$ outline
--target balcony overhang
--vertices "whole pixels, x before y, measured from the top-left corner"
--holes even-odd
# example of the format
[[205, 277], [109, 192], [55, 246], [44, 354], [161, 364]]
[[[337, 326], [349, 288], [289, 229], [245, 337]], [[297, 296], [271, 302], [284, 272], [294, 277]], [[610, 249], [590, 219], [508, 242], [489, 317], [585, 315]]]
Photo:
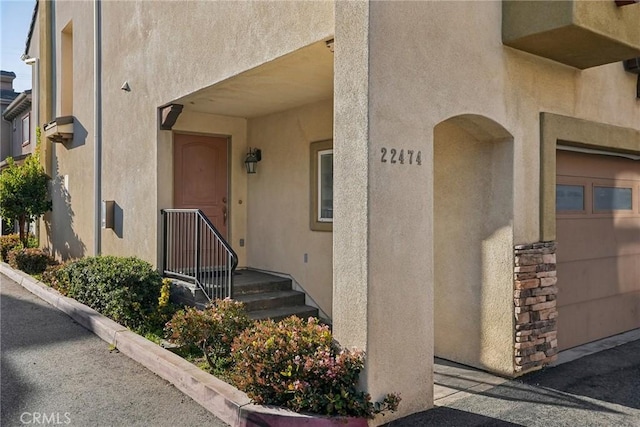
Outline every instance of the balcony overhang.
[[562, 63], [580, 69], [584, 69], [625, 60], [640, 56], [640, 3], [619, 7], [614, 0], [600, 1], [572, 0], [552, 1], [531, 1], [503, 0], [502, 38], [505, 45]]
[[[333, 99], [333, 62], [334, 64], [333, 40], [317, 42], [224, 80], [172, 101], [173, 104], [183, 105], [182, 114], [195, 112], [237, 117], [253, 118], [267, 115], [323, 100]], [[171, 118], [170, 110], [162, 109], [161, 126], [166, 126], [167, 119]]]
[[65, 143], [73, 139], [73, 132], [74, 120], [73, 116], [62, 116], [44, 125], [44, 134], [46, 138], [55, 143]]

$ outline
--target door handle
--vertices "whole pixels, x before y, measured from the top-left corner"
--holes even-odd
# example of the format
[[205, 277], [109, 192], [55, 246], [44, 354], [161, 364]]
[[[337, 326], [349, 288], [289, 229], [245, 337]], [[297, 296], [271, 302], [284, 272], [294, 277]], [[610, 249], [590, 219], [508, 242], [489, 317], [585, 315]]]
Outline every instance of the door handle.
[[223, 209], [223, 225], [225, 225], [226, 227], [227, 219], [227, 210], [226, 206], [223, 206], [222, 211]]

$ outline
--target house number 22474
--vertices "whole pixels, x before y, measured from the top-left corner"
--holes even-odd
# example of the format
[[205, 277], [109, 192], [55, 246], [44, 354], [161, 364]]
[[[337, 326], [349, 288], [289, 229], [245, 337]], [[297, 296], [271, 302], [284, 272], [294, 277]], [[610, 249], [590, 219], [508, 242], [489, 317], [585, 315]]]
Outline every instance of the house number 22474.
[[398, 150], [394, 148], [388, 149], [385, 147], [381, 147], [381, 162], [384, 163], [388, 162], [392, 164], [406, 164], [413, 165], [411, 164], [422, 165], [421, 151], [407, 150], [402, 149]]

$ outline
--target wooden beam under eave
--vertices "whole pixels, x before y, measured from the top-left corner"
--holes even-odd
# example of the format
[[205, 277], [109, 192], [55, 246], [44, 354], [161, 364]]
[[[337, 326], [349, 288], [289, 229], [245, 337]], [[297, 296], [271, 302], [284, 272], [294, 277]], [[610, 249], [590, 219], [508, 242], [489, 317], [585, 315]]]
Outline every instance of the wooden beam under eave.
[[173, 126], [176, 122], [183, 109], [183, 105], [179, 104], [170, 104], [164, 107], [161, 107], [161, 117], [160, 130], [171, 130]]

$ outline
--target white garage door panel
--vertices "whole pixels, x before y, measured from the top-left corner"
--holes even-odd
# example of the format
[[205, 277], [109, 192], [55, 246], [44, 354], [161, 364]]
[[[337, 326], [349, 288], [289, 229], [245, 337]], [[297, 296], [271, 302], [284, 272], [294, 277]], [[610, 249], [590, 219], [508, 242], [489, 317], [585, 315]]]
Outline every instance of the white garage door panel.
[[[640, 161], [610, 156], [558, 151], [557, 156], [557, 184], [582, 187], [584, 196], [583, 211], [558, 211], [556, 226], [557, 233], [558, 317], [558, 343], [561, 350], [640, 327]], [[628, 190], [606, 190], [621, 195], [615, 206], [628, 206], [630, 193], [632, 202], [629, 208], [606, 211], [596, 209], [595, 199], [604, 204], [597, 194], [602, 187]], [[574, 197], [566, 209], [580, 209], [579, 196], [575, 198], [575, 187], [571, 187]]]

